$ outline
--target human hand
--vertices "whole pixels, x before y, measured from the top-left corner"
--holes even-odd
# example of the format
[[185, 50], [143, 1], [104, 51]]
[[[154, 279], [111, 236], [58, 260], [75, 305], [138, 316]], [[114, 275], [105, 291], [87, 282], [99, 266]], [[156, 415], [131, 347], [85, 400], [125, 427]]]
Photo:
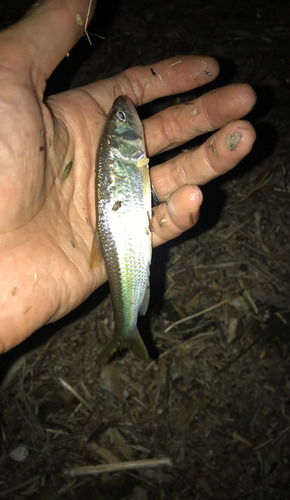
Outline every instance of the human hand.
[[[184, 92], [210, 82], [218, 75], [218, 62], [210, 57], [188, 56], [176, 57], [153, 65], [156, 76], [151, 73], [150, 66], [131, 68], [112, 78], [43, 99], [46, 80], [56, 67], [82, 35], [84, 27], [75, 22], [77, 12], [85, 21], [89, 2], [78, 0], [48, 0], [37, 5], [17, 24], [0, 34], [0, 214], [0, 352], [6, 351], [19, 343], [44, 324], [55, 321], [77, 306], [106, 280], [104, 262], [94, 271], [88, 265], [95, 224], [95, 209], [94, 192], [96, 152], [105, 123], [103, 116], [107, 114], [116, 96], [126, 93], [137, 106], [163, 96]], [[250, 123], [238, 120], [251, 110], [255, 102], [255, 93], [248, 85], [238, 84], [205, 94], [188, 105], [171, 107], [143, 121], [148, 158], [177, 146], [201, 134], [203, 129], [221, 129], [197, 149], [184, 153], [172, 160], [151, 169], [151, 180], [161, 201], [168, 199], [168, 203], [156, 208], [153, 223], [153, 246], [159, 245], [181, 234], [197, 222], [202, 192], [194, 185], [201, 185], [233, 168], [251, 149], [256, 136]], [[242, 135], [234, 150], [230, 151], [226, 142], [227, 135], [233, 136], [236, 131]], [[67, 178], [63, 179], [64, 168], [72, 160], [73, 166]], [[167, 220], [160, 224], [161, 218]]]

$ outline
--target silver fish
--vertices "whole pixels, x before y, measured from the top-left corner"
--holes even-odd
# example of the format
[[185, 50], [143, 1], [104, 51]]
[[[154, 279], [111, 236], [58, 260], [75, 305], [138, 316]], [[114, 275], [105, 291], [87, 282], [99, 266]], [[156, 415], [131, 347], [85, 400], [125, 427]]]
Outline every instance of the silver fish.
[[108, 117], [97, 156], [96, 189], [95, 187], [97, 222], [91, 256], [91, 267], [96, 267], [100, 261], [99, 255], [104, 258], [108, 277], [115, 319], [115, 330], [113, 336], [101, 352], [98, 361], [108, 357], [119, 348], [127, 347], [144, 360], [148, 358], [148, 353], [137, 328], [137, 317], [146, 313], [149, 301], [149, 280], [152, 249], [151, 236], [151, 190], [148, 161], [146, 155], [142, 123], [132, 102], [127, 96], [119, 96], [114, 102]]

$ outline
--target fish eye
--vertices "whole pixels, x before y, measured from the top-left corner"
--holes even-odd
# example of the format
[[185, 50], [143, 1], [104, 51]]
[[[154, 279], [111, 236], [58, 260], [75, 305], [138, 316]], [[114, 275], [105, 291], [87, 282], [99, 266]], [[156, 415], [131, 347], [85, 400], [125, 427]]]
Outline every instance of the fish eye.
[[120, 110], [117, 110], [116, 112], [116, 116], [117, 120], [121, 122], [125, 122], [126, 120], [126, 116], [124, 112]]

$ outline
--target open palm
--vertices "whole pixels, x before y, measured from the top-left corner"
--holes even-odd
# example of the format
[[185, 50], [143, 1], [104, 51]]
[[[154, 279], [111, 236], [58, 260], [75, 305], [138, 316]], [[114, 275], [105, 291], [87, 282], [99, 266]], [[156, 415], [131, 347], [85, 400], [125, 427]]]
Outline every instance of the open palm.
[[[126, 93], [136, 106], [163, 96], [183, 92], [209, 82], [218, 74], [218, 63], [210, 57], [183, 56], [154, 64], [155, 76], [148, 66], [131, 68], [113, 78], [50, 97], [44, 103], [43, 94], [46, 80], [60, 61], [82, 35], [84, 29], [75, 21], [77, 12], [85, 20], [88, 4], [80, 0], [49, 0], [32, 9], [22, 21], [0, 35], [0, 297], [0, 352], [10, 349], [44, 324], [58, 319], [78, 305], [107, 279], [103, 262], [95, 271], [89, 268], [89, 257], [95, 225], [95, 207], [94, 192], [96, 152], [105, 123], [105, 118], [116, 96]], [[214, 93], [208, 93], [188, 105], [171, 107], [144, 121], [145, 141], [149, 157], [183, 143], [202, 133], [202, 129], [221, 129], [200, 148], [185, 153], [166, 163], [152, 168], [151, 179], [159, 198], [168, 202], [155, 210], [153, 221], [153, 244], [157, 245], [177, 236], [196, 222], [201, 201], [201, 191], [196, 187], [233, 168], [251, 149], [256, 134], [249, 123], [238, 119], [248, 113], [255, 102], [255, 94], [249, 86], [240, 84], [221, 89]], [[226, 137], [234, 137], [236, 131], [239, 138], [234, 149], [228, 147]], [[64, 169], [72, 161], [72, 167], [68, 176], [64, 179]]]

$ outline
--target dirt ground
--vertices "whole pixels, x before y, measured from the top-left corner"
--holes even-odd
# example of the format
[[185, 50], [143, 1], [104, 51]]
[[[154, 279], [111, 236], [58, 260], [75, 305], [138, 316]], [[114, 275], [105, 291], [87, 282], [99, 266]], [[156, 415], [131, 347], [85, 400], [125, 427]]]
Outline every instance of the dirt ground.
[[[139, 326], [151, 349], [150, 362], [142, 362], [127, 352], [104, 367], [96, 365], [97, 354], [113, 332], [113, 316], [107, 284], [95, 292], [83, 305], [61, 320], [38, 331], [22, 345], [0, 358], [1, 397], [0, 468], [0, 498], [18, 500], [81, 499], [116, 500], [205, 500], [209, 499], [290, 500], [290, 285], [290, 135], [290, 8], [285, 1], [238, 1], [234, 2], [177, 0], [145, 1], [100, 2], [90, 29], [93, 46], [84, 37], [62, 63], [48, 83], [47, 94], [52, 93], [107, 77], [133, 65], [150, 64], [173, 55], [200, 54], [215, 56], [221, 64], [221, 74], [213, 84], [186, 94], [160, 100], [141, 109], [141, 117], [147, 116], [168, 105], [191, 99], [205, 91], [234, 82], [249, 82], [258, 94], [258, 104], [248, 118], [257, 130], [257, 141], [253, 151], [233, 172], [203, 187], [204, 201], [198, 225], [180, 238], [153, 251], [150, 311]], [[12, 24], [32, 2], [15, 1], [0, 5], [1, 27]], [[151, 165], [164, 161], [163, 156], [152, 160]]]

